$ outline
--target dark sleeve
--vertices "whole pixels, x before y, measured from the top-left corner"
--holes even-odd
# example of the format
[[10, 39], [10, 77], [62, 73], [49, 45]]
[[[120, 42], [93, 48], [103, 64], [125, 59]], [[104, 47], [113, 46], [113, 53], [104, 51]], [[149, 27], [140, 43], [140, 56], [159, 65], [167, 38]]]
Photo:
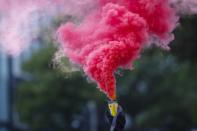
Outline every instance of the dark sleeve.
[[110, 113], [109, 111], [105, 111], [107, 112], [105, 114], [107, 115], [105, 115], [108, 123], [111, 125], [112, 125], [113, 118]]
[[125, 114], [123, 112], [119, 112], [119, 113], [116, 119], [115, 126], [115, 128], [111, 131], [123, 131], [126, 123]]

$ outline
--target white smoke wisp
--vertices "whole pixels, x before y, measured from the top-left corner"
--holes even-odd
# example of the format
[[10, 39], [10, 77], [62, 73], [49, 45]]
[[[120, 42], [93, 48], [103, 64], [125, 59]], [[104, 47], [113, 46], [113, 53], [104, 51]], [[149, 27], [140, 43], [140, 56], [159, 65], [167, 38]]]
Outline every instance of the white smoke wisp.
[[78, 67], [67, 59], [65, 55], [63, 50], [62, 49], [58, 49], [60, 50], [58, 51], [54, 54], [53, 60], [52, 60], [54, 68], [57, 68], [62, 72], [66, 74], [72, 73], [75, 72], [80, 71], [79, 67]]
[[181, 15], [190, 15], [197, 14], [197, 0], [170, 0], [174, 8], [176, 8], [177, 12]]
[[[33, 6], [27, 8], [23, 8], [26, 10], [24, 12], [19, 8], [15, 10], [10, 12], [10, 14], [9, 14], [3, 18], [1, 24], [0, 22], [0, 26], [1, 38], [0, 36], [1, 45], [5, 52], [7, 52], [10, 54], [17, 54], [19, 53], [26, 48], [34, 37], [36, 37], [38, 30], [36, 20], [37, 22], [39, 15], [35, 12], [39, 9], [37, 7]], [[21, 12], [20, 14], [18, 13]]]
[[[16, 55], [20, 54], [20, 53], [31, 45], [33, 40], [39, 37], [39, 32], [44, 28], [50, 28], [52, 22], [55, 17], [55, 16], [59, 15], [63, 16], [68, 15], [73, 15], [77, 17], [81, 17], [85, 15], [87, 11], [93, 9], [93, 5], [94, 7], [96, 3], [91, 0], [86, 0], [82, 1], [76, 0], [51, 0], [53, 1], [45, 0], [25, 0], [27, 1], [19, 0], [0, 0], [0, 47], [1, 51], [5, 52], [12, 55]], [[42, 27], [40, 26], [42, 23]]]

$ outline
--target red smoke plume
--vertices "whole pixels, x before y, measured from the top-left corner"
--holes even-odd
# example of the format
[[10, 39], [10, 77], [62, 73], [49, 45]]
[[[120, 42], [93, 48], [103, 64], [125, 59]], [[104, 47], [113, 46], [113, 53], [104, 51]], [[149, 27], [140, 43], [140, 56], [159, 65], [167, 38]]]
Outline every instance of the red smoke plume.
[[175, 14], [175, 10], [171, 8], [170, 4], [168, 0], [100, 0], [99, 3], [100, 4], [99, 8], [91, 12], [80, 25], [76, 25], [72, 23], [68, 23], [60, 27], [58, 31], [59, 40], [63, 47], [64, 51], [66, 55], [72, 62], [81, 66], [84, 70], [87, 75], [94, 81], [96, 81], [101, 90], [112, 100], [116, 99], [116, 81], [114, 76], [114, 72], [119, 68], [130, 68], [133, 62], [139, 55], [144, 46], [154, 43], [163, 48], [168, 49], [168, 45], [171, 40], [173, 40], [173, 36], [172, 32], [176, 26], [178, 18]]

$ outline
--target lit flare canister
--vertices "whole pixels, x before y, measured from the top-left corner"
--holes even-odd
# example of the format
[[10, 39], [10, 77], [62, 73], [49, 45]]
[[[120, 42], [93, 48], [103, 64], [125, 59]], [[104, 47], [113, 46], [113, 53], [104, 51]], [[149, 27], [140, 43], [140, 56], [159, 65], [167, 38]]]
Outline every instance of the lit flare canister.
[[119, 106], [117, 102], [115, 101], [111, 101], [108, 103], [108, 107], [110, 111], [110, 114], [114, 117], [117, 115], [118, 111], [118, 106]]

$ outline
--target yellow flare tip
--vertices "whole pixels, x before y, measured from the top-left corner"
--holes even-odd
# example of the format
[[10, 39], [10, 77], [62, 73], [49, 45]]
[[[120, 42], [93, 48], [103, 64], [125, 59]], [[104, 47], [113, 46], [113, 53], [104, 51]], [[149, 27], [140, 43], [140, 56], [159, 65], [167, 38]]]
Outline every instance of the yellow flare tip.
[[114, 118], [117, 114], [118, 108], [118, 103], [116, 102], [111, 102], [113, 103], [109, 103], [108, 106], [111, 114]]

